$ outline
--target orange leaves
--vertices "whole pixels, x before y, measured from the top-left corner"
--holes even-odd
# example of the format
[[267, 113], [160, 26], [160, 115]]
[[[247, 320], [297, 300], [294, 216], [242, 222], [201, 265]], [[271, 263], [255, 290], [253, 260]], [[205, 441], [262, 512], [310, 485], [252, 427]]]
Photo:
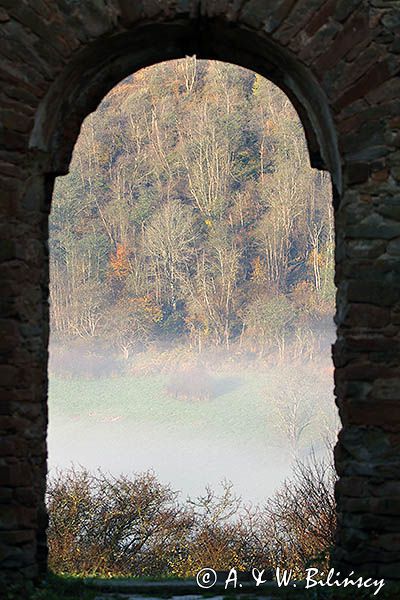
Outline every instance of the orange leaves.
[[130, 271], [130, 267], [128, 258], [128, 254], [126, 245], [122, 244], [117, 244], [116, 254], [110, 257], [110, 264], [112, 272], [112, 277], [119, 279], [125, 279], [128, 275]]
[[271, 118], [264, 118], [264, 120], [262, 124], [263, 131], [265, 135], [273, 133], [276, 128], [276, 122]]
[[254, 260], [252, 260], [252, 272], [251, 277], [254, 282], [259, 283], [263, 282], [265, 279], [265, 268], [259, 255]]
[[318, 252], [316, 248], [312, 248], [308, 256], [308, 264], [311, 266], [318, 265], [316, 266], [323, 267], [326, 261], [326, 257], [322, 252]]

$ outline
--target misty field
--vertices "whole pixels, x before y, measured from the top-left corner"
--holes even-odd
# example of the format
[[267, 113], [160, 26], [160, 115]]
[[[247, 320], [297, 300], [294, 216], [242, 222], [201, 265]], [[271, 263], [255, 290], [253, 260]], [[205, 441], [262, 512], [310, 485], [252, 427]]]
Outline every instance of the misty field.
[[216, 488], [224, 478], [232, 481], [236, 490], [245, 500], [259, 502], [272, 493], [290, 472], [290, 465], [295, 458], [303, 458], [313, 449], [319, 453], [331, 441], [336, 425], [331, 371], [326, 368], [297, 365], [271, 368], [261, 373], [242, 371], [213, 374], [214, 397], [209, 399], [183, 399], [171, 396], [167, 391], [172, 375], [136, 375], [90, 379], [62, 379], [53, 375], [50, 379], [49, 399], [50, 413], [49, 442], [49, 463], [51, 469], [68, 467], [72, 462], [91, 469], [102, 468], [114, 474], [138, 472], [153, 469], [161, 481], [171, 484], [185, 496], [202, 493], [207, 482]]

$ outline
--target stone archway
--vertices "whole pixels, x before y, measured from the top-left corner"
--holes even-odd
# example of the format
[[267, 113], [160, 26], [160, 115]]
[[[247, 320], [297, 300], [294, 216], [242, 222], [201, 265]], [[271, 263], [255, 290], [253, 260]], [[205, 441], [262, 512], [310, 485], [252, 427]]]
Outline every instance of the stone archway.
[[225, 60], [257, 71], [284, 89], [297, 109], [304, 124], [312, 165], [331, 171], [336, 212], [337, 341], [334, 348], [336, 395], [343, 426], [335, 452], [336, 467], [340, 478], [336, 491], [339, 526], [334, 556], [337, 569], [351, 569], [371, 575], [397, 579], [400, 559], [400, 453], [399, 368], [400, 284], [398, 260], [400, 253], [399, 196], [400, 162], [399, 77], [399, 40], [395, 38], [400, 13], [387, 0], [289, 0], [231, 2], [223, 1], [164, 2], [117, 0], [77, 3], [0, 0], [2, 76], [0, 175], [3, 191], [1, 211], [4, 218], [0, 256], [2, 284], [1, 355], [0, 375], [2, 391], [0, 493], [4, 516], [0, 524], [0, 570], [7, 577], [32, 579], [46, 569], [46, 553], [44, 496], [46, 472], [48, 296], [47, 221], [54, 177], [67, 172], [70, 156], [82, 122], [111, 87], [129, 73], [159, 61], [195, 53], [201, 58]]

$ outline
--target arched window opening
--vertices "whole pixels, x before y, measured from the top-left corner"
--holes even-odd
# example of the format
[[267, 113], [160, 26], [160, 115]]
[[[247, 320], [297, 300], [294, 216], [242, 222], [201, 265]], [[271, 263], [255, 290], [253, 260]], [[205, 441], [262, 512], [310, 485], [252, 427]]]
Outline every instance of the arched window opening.
[[[83, 124], [68, 175], [56, 180], [50, 225], [51, 305], [49, 464], [50, 563], [54, 570], [117, 575], [190, 576], [208, 563], [215, 569], [248, 568], [268, 550], [271, 565], [298, 569], [328, 550], [334, 530], [329, 461], [338, 426], [333, 397], [330, 348], [334, 335], [334, 238], [330, 175], [311, 168], [301, 120], [284, 92], [258, 74], [230, 64], [187, 57], [138, 71], [113, 88]], [[309, 500], [298, 517], [300, 532], [294, 553], [284, 515], [302, 500]], [[309, 523], [314, 508], [325, 508], [322, 538], [310, 538]], [[126, 528], [112, 547], [109, 535], [123, 523]], [[111, 509], [120, 510], [123, 521], [116, 526]], [[271, 543], [271, 527], [282, 524]], [[321, 495], [310, 501], [310, 489]], [[59, 514], [63, 493], [65, 513]], [[133, 497], [137, 511], [128, 509]], [[52, 528], [55, 518], [62, 527]]]

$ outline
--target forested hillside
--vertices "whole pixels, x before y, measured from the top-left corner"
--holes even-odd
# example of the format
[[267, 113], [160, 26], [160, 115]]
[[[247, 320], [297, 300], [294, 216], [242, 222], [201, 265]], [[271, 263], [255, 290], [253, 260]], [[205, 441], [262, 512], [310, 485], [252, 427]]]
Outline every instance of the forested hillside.
[[285, 340], [291, 339], [301, 355], [316, 336], [316, 325], [332, 320], [334, 301], [333, 270], [333, 224], [329, 175], [310, 169], [303, 129], [297, 115], [286, 96], [272, 84], [252, 72], [227, 64], [190, 58], [154, 66], [125, 79], [106, 96], [96, 112], [86, 119], [74, 152], [69, 175], [56, 181], [51, 219], [51, 326], [54, 339], [102, 339], [126, 357], [155, 343], [164, 344], [187, 344], [198, 350], [217, 346], [262, 356], [272, 352], [283, 353]]

